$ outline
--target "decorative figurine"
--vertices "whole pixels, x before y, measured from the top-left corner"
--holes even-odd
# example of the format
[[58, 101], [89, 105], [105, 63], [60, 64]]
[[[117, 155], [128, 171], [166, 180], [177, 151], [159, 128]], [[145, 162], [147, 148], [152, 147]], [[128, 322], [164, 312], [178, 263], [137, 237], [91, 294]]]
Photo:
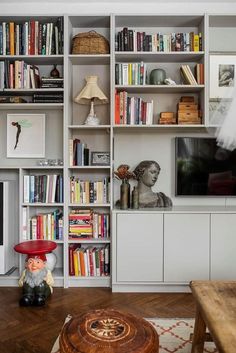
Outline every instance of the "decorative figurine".
[[45, 305], [46, 300], [51, 294], [53, 290], [52, 287], [54, 283], [53, 278], [51, 272], [47, 267], [47, 261], [46, 254], [49, 253], [57, 247], [56, 243], [52, 241], [40, 240], [33, 240], [20, 243], [14, 247], [15, 251], [23, 254], [27, 254], [25, 269], [22, 274], [19, 280], [19, 286], [23, 288], [23, 294], [19, 302], [20, 306], [41, 306]]
[[154, 207], [171, 207], [172, 203], [171, 199], [162, 192], [153, 192], [152, 189], [156, 182], [161, 169], [159, 165], [156, 161], [148, 160], [141, 161], [135, 169], [134, 172], [138, 181], [139, 201], [139, 208]]

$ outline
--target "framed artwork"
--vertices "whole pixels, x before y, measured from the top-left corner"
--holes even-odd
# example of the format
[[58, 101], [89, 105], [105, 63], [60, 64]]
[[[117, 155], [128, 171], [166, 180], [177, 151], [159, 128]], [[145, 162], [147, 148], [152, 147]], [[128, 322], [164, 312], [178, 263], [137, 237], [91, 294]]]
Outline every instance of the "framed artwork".
[[7, 158], [40, 158], [45, 157], [45, 114], [7, 114]]
[[210, 58], [210, 98], [232, 98], [236, 84], [235, 79], [236, 81], [236, 55], [211, 55]]
[[91, 165], [96, 166], [106, 166], [110, 165], [110, 153], [108, 152], [91, 152]]

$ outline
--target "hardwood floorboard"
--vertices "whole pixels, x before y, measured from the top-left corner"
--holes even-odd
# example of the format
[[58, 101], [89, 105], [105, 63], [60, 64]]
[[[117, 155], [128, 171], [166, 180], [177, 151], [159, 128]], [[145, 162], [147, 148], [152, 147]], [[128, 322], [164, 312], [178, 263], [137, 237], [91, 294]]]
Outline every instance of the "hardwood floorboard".
[[104, 288], [54, 288], [53, 296], [48, 300], [46, 306], [41, 308], [33, 307], [27, 308], [19, 307], [18, 303], [21, 293], [21, 289], [9, 287], [7, 288], [0, 288], [0, 353], [50, 353], [52, 347], [59, 333], [65, 318], [68, 314], [75, 315], [81, 314], [93, 309], [110, 308], [127, 311], [133, 314], [148, 318], [157, 317], [176, 317], [183, 318], [194, 317], [195, 313], [195, 306], [193, 296], [189, 293], [112, 293], [110, 289]]

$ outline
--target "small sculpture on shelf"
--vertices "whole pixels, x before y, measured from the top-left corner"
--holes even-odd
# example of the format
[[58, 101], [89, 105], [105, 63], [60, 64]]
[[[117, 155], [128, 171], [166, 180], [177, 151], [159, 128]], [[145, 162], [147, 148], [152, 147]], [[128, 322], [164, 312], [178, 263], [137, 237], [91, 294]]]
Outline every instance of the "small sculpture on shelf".
[[47, 261], [46, 254], [49, 253], [57, 247], [56, 243], [52, 241], [40, 240], [35, 240], [33, 241], [29, 241], [23, 242], [18, 244], [14, 246], [15, 251], [23, 254], [27, 254], [25, 265], [25, 269], [23, 271], [19, 280], [19, 285], [23, 290], [23, 294], [19, 302], [20, 306], [41, 306], [45, 305], [46, 299], [51, 295], [54, 282], [51, 271], [47, 266]]
[[140, 162], [137, 166], [134, 171], [135, 176], [138, 181], [139, 201], [139, 207], [143, 208], [152, 207], [171, 207], [172, 203], [171, 199], [162, 192], [153, 192], [152, 189], [156, 182], [161, 169], [159, 165], [156, 161], [149, 160], [145, 160]]
[[120, 187], [120, 199], [116, 204], [118, 207], [119, 205], [121, 209], [125, 209], [130, 208], [130, 188], [129, 179], [135, 178], [135, 176], [133, 172], [129, 171], [129, 165], [125, 164], [121, 164], [117, 169], [117, 171], [114, 171], [115, 177], [120, 180], [122, 180], [122, 183]]

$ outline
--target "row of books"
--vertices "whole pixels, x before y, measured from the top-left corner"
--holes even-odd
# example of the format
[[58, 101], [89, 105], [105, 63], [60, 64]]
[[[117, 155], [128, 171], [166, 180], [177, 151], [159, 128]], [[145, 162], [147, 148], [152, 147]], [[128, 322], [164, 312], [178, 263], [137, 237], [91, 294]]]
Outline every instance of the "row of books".
[[142, 62], [138, 63], [116, 63], [115, 66], [115, 84], [120, 85], [144, 85], [146, 84], [147, 76], [147, 67], [146, 63]]
[[33, 94], [33, 103], [63, 103], [63, 93], [53, 92], [55, 93], [39, 92]]
[[61, 210], [57, 209], [53, 212], [42, 214], [38, 214], [30, 218], [27, 217], [27, 208], [23, 207], [22, 235], [24, 240], [35, 240], [39, 239], [50, 240], [63, 240], [63, 214]]
[[63, 18], [59, 16], [55, 23], [51, 22], [43, 22], [35, 20], [26, 21], [23, 23], [8, 22], [4, 22], [0, 23], [0, 55], [40, 55], [63, 54]]
[[195, 67], [194, 72], [195, 70], [195, 77], [189, 66], [190, 65], [181, 65], [180, 71], [185, 83], [188, 84], [193, 85], [204, 84], [204, 64], [197, 64]]
[[144, 101], [141, 97], [130, 97], [126, 91], [119, 91], [121, 92], [116, 91], [115, 96], [115, 124], [140, 125], [151, 125], [153, 122], [153, 100], [148, 101]]
[[87, 180], [83, 181], [77, 177], [73, 176], [70, 179], [70, 199], [71, 203], [76, 203], [87, 204], [92, 203], [97, 204], [105, 204], [110, 202], [110, 179], [111, 178], [107, 177], [102, 180], [96, 181], [91, 181]]
[[15, 89], [21, 89], [40, 88], [40, 76], [38, 67], [34, 65], [30, 65], [26, 63], [22, 60], [15, 60], [13, 63], [8, 60], [0, 61], [0, 88], [2, 89], [6, 88]]
[[80, 139], [76, 138], [74, 139], [69, 139], [69, 160], [70, 166], [85, 166], [89, 165], [89, 148], [87, 148], [87, 144], [80, 141]]
[[115, 51], [140, 51], [159, 52], [194, 51], [202, 51], [202, 33], [187, 32], [183, 32], [164, 34], [160, 32], [152, 34], [148, 34], [143, 31], [138, 31], [124, 27], [123, 29], [115, 34]]
[[63, 203], [63, 176], [55, 174], [50, 174], [48, 175], [24, 175], [23, 180], [24, 186], [23, 191], [23, 202], [26, 203]]
[[73, 244], [69, 244], [69, 275], [72, 276], [91, 277], [110, 276], [110, 248], [109, 244], [103, 247], [92, 247], [94, 246], [84, 247]]
[[92, 238], [96, 239], [103, 238], [109, 238], [110, 230], [110, 218], [109, 214], [103, 214], [97, 213], [92, 210], [72, 209], [69, 215], [69, 239]]

